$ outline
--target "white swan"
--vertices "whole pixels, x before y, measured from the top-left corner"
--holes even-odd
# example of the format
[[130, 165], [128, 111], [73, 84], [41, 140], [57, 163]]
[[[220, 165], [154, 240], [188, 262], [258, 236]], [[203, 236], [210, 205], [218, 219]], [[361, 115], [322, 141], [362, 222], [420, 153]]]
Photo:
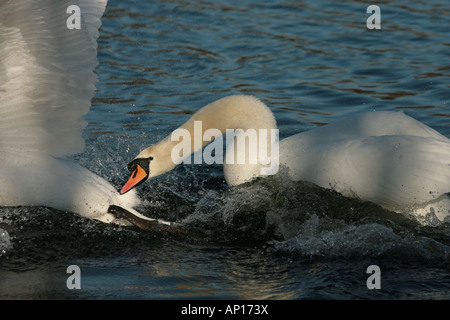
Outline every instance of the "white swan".
[[[122, 207], [146, 219], [133, 209], [140, 201], [135, 193], [122, 196], [105, 180], [66, 158], [83, 150], [84, 146], [82, 131], [87, 123], [81, 117], [88, 112], [95, 89], [96, 76], [93, 70], [98, 63], [96, 55], [98, 31], [107, 1], [62, 0], [48, 1], [35, 0], [31, 1], [0, 1], [0, 206], [46, 206], [77, 213], [83, 216], [107, 222], [119, 222], [108, 210], [111, 204]], [[70, 5], [77, 5], [81, 14], [81, 29], [68, 29], [67, 22], [73, 12], [66, 10]]]
[[[283, 139], [276, 145], [279, 150], [279, 164], [288, 168], [290, 177], [294, 180], [310, 181], [322, 187], [333, 189], [345, 195], [371, 201], [391, 210], [399, 210], [425, 204], [437, 199], [450, 191], [450, 140], [434, 130], [401, 112], [378, 111], [362, 114]], [[276, 129], [276, 122], [270, 109], [264, 103], [251, 96], [237, 95], [220, 99], [200, 109], [184, 124], [179, 128], [195, 136], [195, 121], [201, 121], [202, 135], [209, 129], [214, 128], [223, 133], [228, 129], [242, 128], [243, 132], [249, 129]], [[158, 143], [144, 150], [128, 165], [128, 169], [134, 173], [120, 192], [125, 193], [144, 181], [173, 169], [179, 163], [173, 160], [172, 150], [181, 143], [170, 135]], [[224, 175], [229, 185], [238, 185], [260, 175], [261, 165], [237, 164], [235, 160], [228, 163], [225, 155], [224, 168]], [[201, 145], [190, 141], [194, 153], [210, 142], [206, 139]], [[450, 205], [441, 212], [445, 215], [449, 215]], [[226, 150], [236, 150], [235, 145]], [[449, 200], [445, 198], [445, 203], [450, 204]]]

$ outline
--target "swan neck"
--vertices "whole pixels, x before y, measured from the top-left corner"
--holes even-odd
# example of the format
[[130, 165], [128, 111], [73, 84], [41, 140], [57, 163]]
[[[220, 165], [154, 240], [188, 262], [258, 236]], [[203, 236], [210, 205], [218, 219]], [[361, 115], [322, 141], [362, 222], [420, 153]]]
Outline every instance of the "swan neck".
[[[183, 131], [186, 130], [192, 138], [191, 146], [194, 153], [212, 141], [215, 136], [226, 134], [231, 131], [240, 130], [246, 131], [249, 129], [254, 129], [258, 131], [260, 129], [277, 129], [276, 121], [272, 112], [266, 105], [255, 97], [242, 95], [236, 95], [223, 98], [207, 105], [198, 111], [184, 124], [178, 129]], [[197, 143], [201, 138], [202, 144]], [[179, 142], [175, 141], [175, 144]]]
[[[160, 142], [142, 151], [137, 158], [145, 158], [151, 156], [155, 158], [151, 163], [150, 177], [156, 176], [171, 170], [178, 164], [182, 162], [189, 163], [190, 155], [194, 154], [194, 163], [201, 163], [202, 154], [197, 158], [199, 150], [211, 143], [209, 153], [206, 153], [210, 162], [223, 163], [225, 176], [232, 177], [240, 177], [240, 180], [228, 181], [232, 185], [237, 184], [258, 174], [260, 166], [262, 160], [272, 156], [272, 144], [278, 141], [278, 133], [275, 119], [272, 112], [264, 103], [252, 96], [237, 95], [220, 99], [203, 107], [199, 110], [185, 123]], [[225, 157], [223, 159], [223, 135], [225, 135], [226, 147]], [[258, 159], [253, 158], [256, 152]]]

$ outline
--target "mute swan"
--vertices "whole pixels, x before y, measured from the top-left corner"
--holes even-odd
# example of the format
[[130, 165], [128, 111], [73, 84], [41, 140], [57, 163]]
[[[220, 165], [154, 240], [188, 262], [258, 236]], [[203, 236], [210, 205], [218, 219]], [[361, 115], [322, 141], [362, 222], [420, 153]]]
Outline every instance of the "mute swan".
[[[450, 191], [450, 140], [434, 130], [401, 112], [378, 111], [358, 115], [324, 126], [283, 139], [277, 144], [268, 144], [269, 156], [273, 147], [278, 148], [280, 166], [287, 166], [290, 178], [295, 181], [302, 180], [312, 182], [322, 187], [335, 190], [347, 196], [355, 197], [376, 203], [385, 208], [396, 211], [421, 205], [437, 199]], [[236, 95], [223, 98], [207, 105], [198, 111], [184, 124], [179, 128], [193, 136], [199, 134], [194, 132], [196, 122], [202, 123], [200, 136], [212, 128], [223, 133], [228, 129], [241, 128], [244, 132], [249, 129], [276, 129], [276, 122], [271, 111], [264, 103], [252, 96]], [[173, 150], [179, 146], [179, 139], [173, 139], [173, 133], [160, 142], [145, 149], [127, 166], [133, 174], [121, 190], [122, 194], [151, 178], [172, 170], [180, 161], [173, 161]], [[259, 176], [262, 165], [254, 164], [239, 164], [232, 158], [228, 163], [226, 154], [224, 164], [224, 176], [229, 185], [238, 185]], [[209, 143], [209, 139], [204, 139], [201, 144], [188, 141], [189, 150], [196, 152]], [[237, 134], [227, 151], [236, 149]], [[441, 213], [448, 215], [450, 206]], [[246, 148], [246, 158], [250, 149]], [[450, 204], [447, 198], [445, 203]]]
[[[98, 31], [107, 0], [84, 1], [80, 0], [58, 0], [52, 1], [34, 0], [30, 1], [0, 1], [0, 174], [0, 206], [46, 206], [77, 213], [83, 216], [107, 222], [122, 222], [109, 212], [110, 205], [123, 207], [144, 219], [147, 219], [132, 208], [140, 203], [136, 193], [122, 196], [105, 180], [66, 158], [82, 151], [84, 147], [82, 131], [87, 123], [81, 117], [88, 112], [95, 89], [96, 76], [93, 70], [98, 63], [96, 55]], [[81, 29], [69, 29], [67, 23], [71, 13], [66, 11], [70, 5], [78, 5], [81, 13]]]

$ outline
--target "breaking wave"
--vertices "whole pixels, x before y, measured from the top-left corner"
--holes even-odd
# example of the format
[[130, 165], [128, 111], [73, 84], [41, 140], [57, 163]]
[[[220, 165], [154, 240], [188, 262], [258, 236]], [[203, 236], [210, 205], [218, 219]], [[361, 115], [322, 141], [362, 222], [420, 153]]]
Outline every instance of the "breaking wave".
[[[275, 176], [265, 178], [233, 188], [227, 188], [220, 176], [219, 168], [208, 168], [204, 173], [202, 168], [178, 168], [175, 175], [159, 179], [143, 189], [142, 194], [147, 196], [144, 214], [179, 221], [187, 228], [202, 235], [204, 240], [244, 246], [263, 245], [277, 253], [293, 255], [309, 258], [339, 258], [388, 256], [431, 259], [437, 259], [443, 262], [449, 260], [450, 244], [450, 226], [448, 222], [437, 222], [431, 211], [427, 217], [417, 217], [410, 213], [397, 213], [386, 210], [375, 204], [345, 197], [333, 191], [321, 188], [313, 184], [304, 182], [292, 182], [283, 171]], [[205, 175], [216, 173], [216, 177], [208, 180]]]

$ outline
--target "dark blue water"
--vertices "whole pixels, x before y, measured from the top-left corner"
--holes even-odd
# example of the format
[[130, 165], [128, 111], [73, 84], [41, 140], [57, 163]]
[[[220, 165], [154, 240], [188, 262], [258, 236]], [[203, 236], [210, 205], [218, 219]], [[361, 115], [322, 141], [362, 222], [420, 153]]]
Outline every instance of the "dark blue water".
[[[412, 217], [385, 211], [374, 205], [344, 198], [334, 193], [303, 183], [289, 183], [282, 174], [231, 190], [226, 186], [220, 166], [193, 165], [180, 167], [143, 185], [139, 191], [146, 203], [141, 210], [146, 215], [182, 222], [201, 238], [183, 239], [100, 223], [48, 208], [1, 208], [0, 215], [0, 298], [75, 299], [200, 299], [450, 299], [450, 224], [431, 221], [418, 222]], [[87, 118], [89, 125], [85, 132], [88, 147], [76, 160], [120, 188], [127, 176], [126, 164], [143, 148], [163, 138], [205, 104], [227, 95], [241, 93], [255, 95], [271, 107], [277, 119], [281, 138], [351, 115], [372, 110], [401, 110], [450, 137], [450, 5], [445, 1], [399, 1], [381, 4], [381, 30], [367, 30], [367, 4], [351, 1], [163, 1], [111, 0], [105, 14], [99, 40], [98, 90]], [[81, 272], [81, 290], [69, 290], [66, 285], [68, 265], [79, 265]], [[378, 265], [381, 271], [381, 289], [368, 290], [367, 283], [369, 265]]]

